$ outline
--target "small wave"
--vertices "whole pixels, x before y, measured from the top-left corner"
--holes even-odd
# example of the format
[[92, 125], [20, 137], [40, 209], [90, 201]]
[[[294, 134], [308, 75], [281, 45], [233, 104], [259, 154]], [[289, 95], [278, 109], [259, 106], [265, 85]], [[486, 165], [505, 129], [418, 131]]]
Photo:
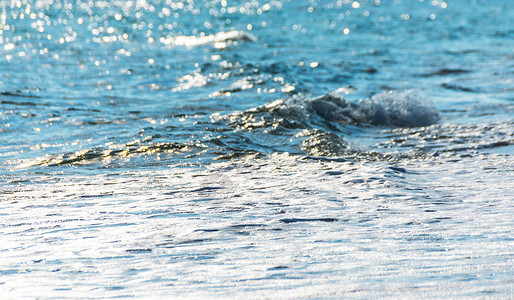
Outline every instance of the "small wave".
[[315, 132], [306, 132], [301, 135], [308, 136], [302, 143], [302, 150], [306, 151], [310, 155], [318, 157], [323, 156], [341, 156], [346, 155], [354, 151], [349, 147], [348, 143], [343, 140], [342, 138], [335, 134], [331, 133], [314, 131]]
[[0, 96], [16, 97], [23, 98], [41, 98], [38, 96], [33, 94], [23, 93], [22, 91], [16, 90], [14, 91], [8, 91], [0, 92]]
[[27, 168], [37, 166], [63, 166], [79, 164], [88, 164], [103, 161], [107, 161], [118, 158], [123, 158], [135, 155], [144, 155], [160, 153], [175, 153], [188, 151], [191, 148], [197, 147], [199, 145], [187, 145], [176, 143], [170, 143], [162, 142], [147, 145], [130, 143], [116, 149], [108, 149], [96, 148], [81, 150], [71, 153], [56, 155], [50, 155], [34, 159], [24, 160], [17, 165], [18, 168]]
[[477, 90], [471, 88], [458, 85], [452, 84], [444, 83], [440, 85], [443, 88], [450, 90], [460, 91], [465, 92], [477, 92]]
[[210, 35], [198, 36], [180, 36], [161, 38], [160, 42], [165, 45], [178, 46], [195, 47], [209, 44], [213, 44], [217, 48], [225, 48], [227, 44], [226, 43], [230, 41], [249, 41], [253, 42], [258, 40], [254, 35], [244, 31], [229, 31], [227, 32], [221, 32], [214, 34]]
[[424, 74], [421, 74], [420, 77], [427, 77], [442, 76], [455, 75], [466, 74], [471, 72], [470, 70], [462, 69], [450, 69], [444, 68], [436, 71]]

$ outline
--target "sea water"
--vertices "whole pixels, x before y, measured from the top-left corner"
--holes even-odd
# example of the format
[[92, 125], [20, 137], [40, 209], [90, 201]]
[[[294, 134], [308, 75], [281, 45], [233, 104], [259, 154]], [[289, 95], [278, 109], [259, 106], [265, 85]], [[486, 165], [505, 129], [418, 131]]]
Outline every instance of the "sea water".
[[0, 298], [241, 298], [510, 298], [514, 292], [514, 6], [511, 1], [303, 0], [194, 1], [148, 0], [7, 0], [0, 3]]

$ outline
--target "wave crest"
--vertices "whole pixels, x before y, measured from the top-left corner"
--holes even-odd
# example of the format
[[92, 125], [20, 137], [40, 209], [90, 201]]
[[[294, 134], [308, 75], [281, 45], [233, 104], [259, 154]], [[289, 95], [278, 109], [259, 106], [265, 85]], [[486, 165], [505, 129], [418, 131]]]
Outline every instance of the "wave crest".
[[360, 100], [356, 102], [349, 102], [344, 99], [345, 92], [338, 90], [316, 98], [309, 98], [299, 95], [295, 95], [289, 98], [276, 100], [268, 104], [239, 113], [228, 116], [232, 124], [240, 128], [268, 127], [272, 124], [275, 128], [279, 125], [284, 128], [309, 128], [324, 127], [330, 131], [337, 125], [351, 124], [355, 125], [364, 124], [398, 127], [418, 127], [431, 125], [439, 122], [439, 114], [433, 103], [427, 98], [423, 97], [412, 91], [397, 92], [393, 91], [379, 93], [369, 98]]
[[439, 114], [432, 101], [427, 98], [421, 96], [414, 91], [397, 92], [391, 91], [377, 94], [368, 99], [360, 100], [357, 105], [362, 116], [363, 121], [376, 125], [386, 125], [400, 127], [416, 127], [432, 125], [439, 121]]

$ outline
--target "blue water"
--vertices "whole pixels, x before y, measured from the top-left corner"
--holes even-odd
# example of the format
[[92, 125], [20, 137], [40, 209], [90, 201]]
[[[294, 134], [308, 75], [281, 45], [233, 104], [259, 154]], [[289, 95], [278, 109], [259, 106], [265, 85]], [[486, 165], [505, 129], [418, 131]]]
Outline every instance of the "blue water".
[[377, 1], [182, 1], [160, 0], [109, 1], [15, 0], [0, 2], [0, 190], [2, 222], [0, 232], [0, 290], [7, 298], [162, 297], [280, 298], [475, 297], [507, 298], [513, 293], [514, 169], [514, 7], [510, 1]]

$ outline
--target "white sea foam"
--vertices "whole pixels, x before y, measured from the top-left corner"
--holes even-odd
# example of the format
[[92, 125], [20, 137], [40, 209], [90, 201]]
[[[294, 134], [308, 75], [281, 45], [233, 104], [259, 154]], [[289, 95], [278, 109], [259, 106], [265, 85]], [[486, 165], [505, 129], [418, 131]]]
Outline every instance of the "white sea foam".
[[289, 119], [289, 121], [295, 121], [304, 122], [317, 116], [331, 122], [342, 124], [348, 123], [352, 124], [367, 123], [375, 125], [381, 125], [399, 127], [415, 127], [431, 125], [437, 123], [439, 119], [438, 111], [431, 100], [412, 90], [398, 92], [394, 91], [384, 92], [375, 95], [370, 98], [360, 100], [355, 103], [351, 102], [345, 100], [344, 95], [348, 94], [340, 89], [319, 97], [310, 99], [298, 94], [286, 100], [278, 100], [262, 107], [264, 109], [253, 109], [248, 111], [249, 113], [262, 112], [266, 110], [272, 114]]
[[394, 91], [384, 92], [375, 95], [370, 98], [358, 101], [359, 110], [363, 119], [370, 123], [378, 125], [388, 125], [402, 127], [414, 127], [431, 125], [438, 122], [439, 118], [439, 114], [432, 101], [416, 92], [412, 90], [398, 92]]
[[478, 298], [491, 291], [495, 297], [506, 298], [512, 294], [512, 194], [514, 178], [512, 161], [504, 156], [477, 157], [447, 164], [426, 164], [412, 160], [396, 166], [385, 162], [344, 162], [304, 159], [282, 153], [265, 158], [223, 162], [201, 167], [180, 167], [158, 170], [139, 170], [90, 175], [60, 175], [44, 173], [38, 177], [39, 182], [26, 182], [27, 174], [10, 175], [13, 183], [4, 189], [3, 220], [0, 229], [0, 291], [5, 298], [78, 298], [87, 293], [88, 297], [135, 297], [148, 298], [171, 297], [216, 298], [277, 298], [281, 299], [347, 297], [370, 298], [415, 298], [428, 295], [443, 298], [466, 295]]

